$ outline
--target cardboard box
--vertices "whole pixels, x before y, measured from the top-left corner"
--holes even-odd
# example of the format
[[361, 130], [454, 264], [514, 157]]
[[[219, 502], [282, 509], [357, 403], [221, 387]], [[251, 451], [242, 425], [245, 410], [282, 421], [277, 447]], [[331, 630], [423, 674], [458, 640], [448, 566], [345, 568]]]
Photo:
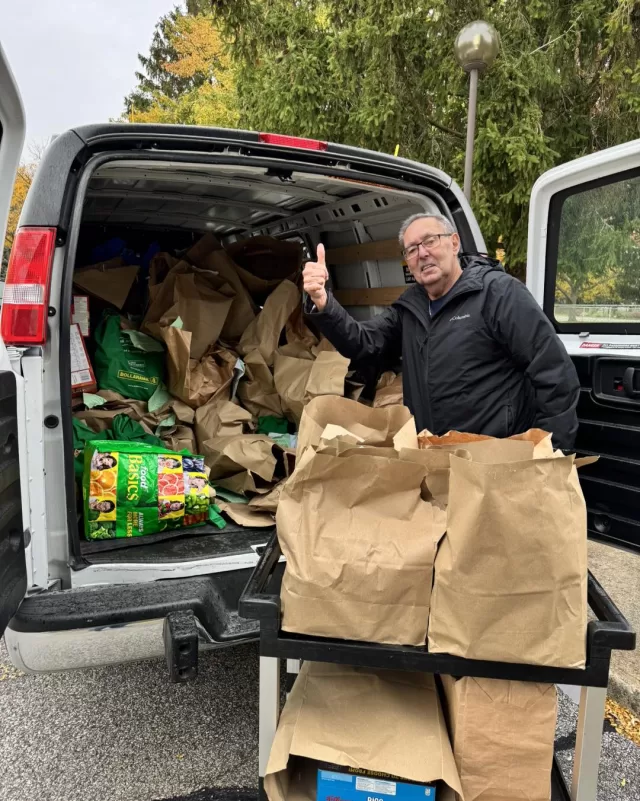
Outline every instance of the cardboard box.
[[71, 381], [72, 385], [72, 395], [78, 395], [85, 392], [92, 393], [97, 391], [97, 385], [94, 372], [91, 364], [88, 355], [81, 331], [80, 327], [77, 323], [71, 325], [70, 330]]
[[385, 801], [436, 801], [436, 787], [432, 784], [413, 782], [387, 774], [335, 765], [320, 763], [317, 772], [317, 801]]
[[74, 293], [73, 297], [71, 319], [71, 323], [79, 325], [83, 337], [89, 337], [90, 335], [89, 297], [86, 295], [75, 295]]

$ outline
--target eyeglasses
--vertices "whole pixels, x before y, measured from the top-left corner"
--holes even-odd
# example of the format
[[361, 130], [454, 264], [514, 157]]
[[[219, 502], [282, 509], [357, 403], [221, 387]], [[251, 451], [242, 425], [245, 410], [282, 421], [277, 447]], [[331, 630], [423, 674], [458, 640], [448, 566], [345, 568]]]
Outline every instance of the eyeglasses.
[[436, 249], [440, 246], [442, 237], [449, 237], [453, 235], [453, 231], [452, 233], [428, 234], [424, 239], [417, 243], [409, 246], [401, 251], [402, 254], [407, 261], [414, 259], [418, 255], [420, 246], [430, 250]]

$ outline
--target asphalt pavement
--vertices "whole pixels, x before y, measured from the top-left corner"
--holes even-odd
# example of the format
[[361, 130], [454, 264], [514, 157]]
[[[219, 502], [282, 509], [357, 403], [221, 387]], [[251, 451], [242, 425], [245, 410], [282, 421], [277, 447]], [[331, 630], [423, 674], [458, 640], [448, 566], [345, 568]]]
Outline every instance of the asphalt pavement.
[[[88, 671], [38, 676], [19, 674], [9, 663], [3, 642], [0, 648], [0, 786], [0, 801], [85, 801], [92, 798], [126, 801], [254, 801], [257, 781], [257, 691], [258, 657], [255, 645], [201, 654], [199, 679], [184, 685], [170, 685], [163, 662], [148, 662]], [[630, 801], [640, 798], [640, 748], [605, 724], [598, 801]], [[561, 693], [556, 748], [563, 769], [570, 776], [577, 707], [567, 696]]]

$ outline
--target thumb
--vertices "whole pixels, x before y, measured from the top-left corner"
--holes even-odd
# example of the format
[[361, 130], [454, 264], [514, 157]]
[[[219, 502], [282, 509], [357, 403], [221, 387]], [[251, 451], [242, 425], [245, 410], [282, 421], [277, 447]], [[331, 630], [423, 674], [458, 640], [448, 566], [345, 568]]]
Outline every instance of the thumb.
[[317, 247], [316, 255], [317, 263], [322, 266], [326, 267], [325, 249], [324, 245], [320, 243]]

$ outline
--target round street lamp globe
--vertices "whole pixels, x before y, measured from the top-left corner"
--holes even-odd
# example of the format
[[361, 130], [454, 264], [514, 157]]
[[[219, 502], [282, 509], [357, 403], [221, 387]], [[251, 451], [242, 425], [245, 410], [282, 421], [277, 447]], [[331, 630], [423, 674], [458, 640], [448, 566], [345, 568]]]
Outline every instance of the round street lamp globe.
[[454, 51], [457, 59], [462, 68], [467, 72], [474, 70], [481, 72], [490, 67], [494, 62], [498, 54], [500, 45], [500, 37], [494, 26], [484, 21], [476, 20], [465, 26], [457, 36], [454, 46]]

